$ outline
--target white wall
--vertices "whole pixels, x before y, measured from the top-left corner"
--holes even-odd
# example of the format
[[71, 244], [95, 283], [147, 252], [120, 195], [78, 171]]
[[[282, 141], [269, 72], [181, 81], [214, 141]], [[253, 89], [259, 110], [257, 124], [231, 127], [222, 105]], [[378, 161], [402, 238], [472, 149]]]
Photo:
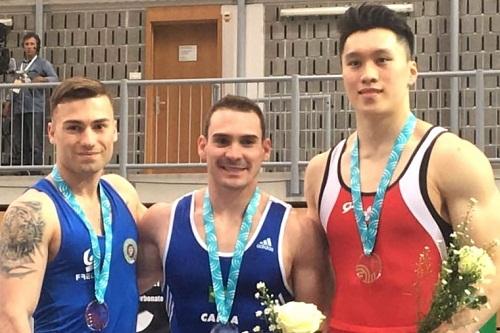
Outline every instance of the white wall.
[[[246, 50], [245, 73], [245, 77], [264, 77], [264, 71], [264, 4], [251, 4], [246, 6]], [[222, 37], [222, 77], [228, 78], [237, 77], [237, 6], [232, 5], [221, 6], [221, 16], [230, 17], [228, 21], [223, 20]], [[248, 86], [246, 95], [251, 98], [263, 94], [263, 89], [257, 89], [256, 85], [252, 84]], [[235, 93], [233, 86], [229, 86], [222, 90], [222, 94]]]

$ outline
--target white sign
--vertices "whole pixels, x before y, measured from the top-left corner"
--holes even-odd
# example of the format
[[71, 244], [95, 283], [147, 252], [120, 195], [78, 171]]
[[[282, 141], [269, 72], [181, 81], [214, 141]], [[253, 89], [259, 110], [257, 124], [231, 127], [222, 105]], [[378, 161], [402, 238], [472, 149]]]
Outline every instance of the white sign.
[[142, 73], [140, 72], [130, 72], [128, 73], [129, 75], [129, 80], [141, 80], [142, 78]]
[[197, 45], [179, 45], [178, 61], [181, 62], [197, 61]]

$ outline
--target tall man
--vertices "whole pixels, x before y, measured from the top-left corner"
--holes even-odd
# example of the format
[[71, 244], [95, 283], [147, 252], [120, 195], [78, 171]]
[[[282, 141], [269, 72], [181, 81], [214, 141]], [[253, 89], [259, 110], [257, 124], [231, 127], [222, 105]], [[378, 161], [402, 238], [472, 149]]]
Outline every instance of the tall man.
[[[12, 89], [11, 102], [4, 104], [3, 115], [6, 117], [11, 116], [12, 125], [11, 129], [12, 141], [12, 165], [41, 165], [43, 162], [43, 133], [47, 108], [46, 103], [48, 90], [41, 88]], [[24, 58], [17, 69], [15, 83], [32, 83], [55, 82], [59, 79], [52, 65], [48, 60], [44, 59], [39, 56], [40, 44], [40, 37], [31, 31], [23, 36], [22, 44], [24, 51]]]
[[136, 280], [137, 230], [135, 222], [141, 217], [144, 209], [134, 188], [124, 179], [116, 175], [103, 175], [103, 169], [112, 157], [113, 144], [117, 138], [117, 131], [110, 97], [101, 83], [83, 78], [73, 78], [65, 81], [55, 89], [51, 99], [53, 116], [48, 128], [49, 139], [56, 149], [56, 163], [51, 174], [38, 182], [10, 205], [0, 226], [0, 332], [30, 333], [30, 316], [34, 317], [35, 332], [85, 332], [94, 331], [135, 333], [138, 304], [138, 292]]
[[[407, 24], [398, 14], [383, 6], [366, 4], [356, 8], [350, 8], [339, 22], [342, 71], [345, 90], [356, 113], [357, 131], [329, 151], [313, 158], [307, 168], [305, 179], [305, 193], [310, 217], [321, 222], [327, 234], [332, 262], [336, 276], [336, 290], [332, 305], [330, 328], [332, 332], [415, 332], [419, 314], [427, 312], [450, 232], [461, 222], [468, 208], [468, 201], [472, 197], [479, 201], [471, 224], [471, 236], [477, 244], [485, 246], [495, 238], [500, 238], [500, 198], [488, 160], [475, 146], [440, 128], [415, 118], [410, 111], [409, 88], [417, 79], [417, 67], [413, 59], [414, 36]], [[454, 332], [474, 332], [493, 314], [500, 304], [500, 281], [496, 276], [492, 283], [485, 287], [492, 308], [485, 307], [480, 311], [462, 311], [453, 318], [466, 325], [461, 328], [454, 328]], [[415, 272], [419, 256], [425, 247], [429, 248], [430, 275], [419, 280]], [[496, 248], [494, 257], [496, 265], [500, 269], [500, 257]]]
[[328, 312], [332, 283], [326, 241], [319, 225], [301, 217], [287, 204], [258, 189], [257, 178], [262, 162], [268, 158], [271, 150], [271, 142], [265, 135], [265, 126], [262, 112], [256, 104], [245, 98], [233, 96], [227, 96], [215, 104], [208, 113], [203, 134], [198, 138], [198, 151], [202, 160], [207, 162], [208, 187], [190, 193], [175, 201], [172, 205], [160, 203], [151, 207], [141, 221], [141, 242], [138, 271], [140, 288], [144, 290], [158, 280], [162, 281], [172, 333], [191, 332], [225, 332], [252, 331], [253, 326], [265, 324], [262, 320], [255, 317], [255, 312], [263, 308], [254, 297], [257, 282], [264, 281], [274, 295], [282, 301], [294, 299], [314, 303], [324, 312]]

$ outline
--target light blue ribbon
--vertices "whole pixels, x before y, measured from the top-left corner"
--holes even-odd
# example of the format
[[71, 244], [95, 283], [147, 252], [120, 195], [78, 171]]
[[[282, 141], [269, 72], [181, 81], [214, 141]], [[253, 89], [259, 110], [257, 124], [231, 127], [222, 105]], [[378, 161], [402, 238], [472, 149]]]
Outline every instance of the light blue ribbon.
[[351, 192], [354, 209], [355, 217], [361, 240], [364, 254], [368, 256], [372, 253], [376, 240], [381, 210], [387, 188], [392, 178], [396, 166], [400, 158], [403, 149], [410, 138], [415, 128], [416, 120], [414, 115], [410, 113], [407, 118], [405, 123], [394, 143], [391, 152], [379, 183], [369, 216], [365, 217], [363, 210], [363, 205], [361, 195], [361, 186], [359, 160], [359, 138], [357, 137], [354, 143], [351, 155], [350, 174], [351, 172]]
[[203, 219], [207, 243], [212, 282], [219, 322], [225, 324], [228, 322], [233, 303], [244, 250], [246, 245], [253, 217], [255, 214], [260, 201], [260, 190], [256, 188], [245, 211], [231, 262], [227, 284], [227, 288], [224, 288], [220, 262], [218, 254], [218, 248], [213, 211], [209, 196], [208, 189], [205, 192], [203, 204]]
[[90, 222], [87, 218], [83, 210], [77, 201], [71, 189], [61, 176], [56, 166], [54, 165], [51, 174], [56, 186], [68, 203], [80, 218], [87, 229], [90, 237], [93, 258], [94, 276], [95, 297], [100, 304], [104, 303], [104, 298], [108, 283], [112, 250], [112, 217], [111, 208], [109, 200], [105, 194], [101, 183], [99, 185], [99, 194], [101, 205], [101, 215], [103, 220], [105, 243], [105, 252], [101, 270], [101, 253], [97, 236]]

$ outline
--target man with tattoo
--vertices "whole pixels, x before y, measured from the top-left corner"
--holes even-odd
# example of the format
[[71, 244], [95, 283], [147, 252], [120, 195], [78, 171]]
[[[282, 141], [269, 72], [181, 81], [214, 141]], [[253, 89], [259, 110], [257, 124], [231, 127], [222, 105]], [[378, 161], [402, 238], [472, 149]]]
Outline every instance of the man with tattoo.
[[104, 168], [111, 158], [114, 143], [117, 139], [117, 131], [110, 97], [100, 82], [83, 78], [73, 78], [65, 81], [56, 88], [51, 98], [53, 114], [48, 129], [49, 141], [56, 146], [56, 163], [50, 175], [38, 182], [10, 205], [0, 226], [0, 332], [31, 333], [30, 317], [34, 318], [34, 332], [87, 332], [92, 331], [133, 333], [136, 328], [136, 315], [138, 307], [138, 292], [136, 280], [137, 229], [136, 223], [145, 210], [133, 186], [118, 175], [103, 175]]

